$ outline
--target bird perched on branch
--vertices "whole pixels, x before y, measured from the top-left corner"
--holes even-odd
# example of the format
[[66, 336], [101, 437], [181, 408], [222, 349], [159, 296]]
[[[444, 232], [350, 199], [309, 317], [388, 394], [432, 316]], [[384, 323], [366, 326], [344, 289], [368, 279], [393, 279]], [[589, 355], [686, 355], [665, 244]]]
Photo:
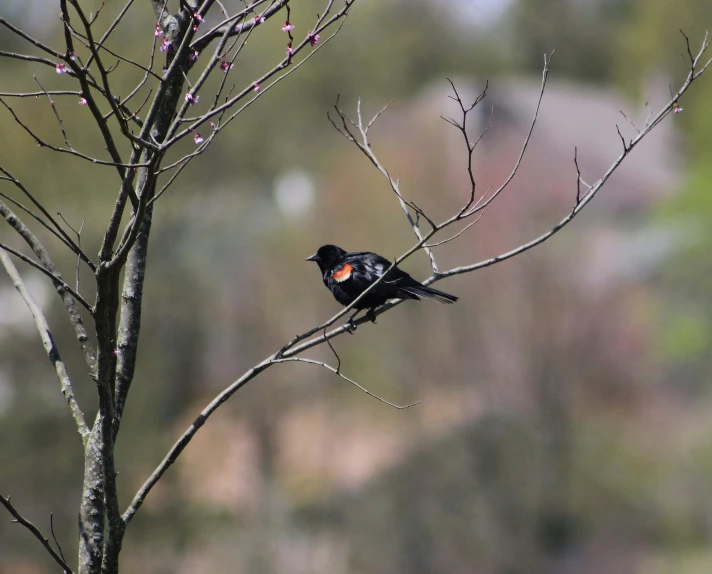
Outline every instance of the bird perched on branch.
[[[349, 305], [384, 274], [391, 266], [390, 262], [382, 256], [369, 252], [348, 252], [334, 245], [324, 245], [313, 255], [305, 260], [317, 262], [322, 274], [322, 280], [338, 302], [345, 306]], [[396, 266], [386, 273], [386, 277], [353, 306], [356, 311], [349, 319], [350, 330], [356, 329], [352, 319], [363, 309], [369, 309], [367, 316], [371, 321], [376, 322], [372, 311], [390, 299], [412, 299], [429, 298], [448, 304], [456, 302], [459, 298], [421, 284]]]

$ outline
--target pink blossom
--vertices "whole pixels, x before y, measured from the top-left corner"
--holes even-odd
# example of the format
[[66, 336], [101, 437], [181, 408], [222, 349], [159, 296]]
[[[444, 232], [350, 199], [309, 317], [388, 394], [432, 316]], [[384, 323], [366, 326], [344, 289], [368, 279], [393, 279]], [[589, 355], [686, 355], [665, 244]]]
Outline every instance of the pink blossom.
[[676, 114], [680, 114], [683, 110], [683, 108], [679, 106], [679, 104], [678, 103], [674, 103], [673, 106], [673, 112]]
[[195, 144], [198, 145], [202, 144], [204, 141], [204, 139], [199, 133], [195, 132], [194, 139]]
[[164, 37], [161, 43], [160, 50], [162, 52], [166, 52], [169, 48], [172, 43], [170, 40], [168, 40], [164, 35]]
[[194, 32], [198, 30], [199, 25], [204, 22], [204, 18], [199, 13], [195, 12], [193, 14], [193, 18], [195, 22], [193, 26], [193, 30]]
[[86, 106], [88, 102], [87, 101], [85, 97], [81, 96], [80, 95], [79, 101], [79, 105]]
[[294, 29], [294, 27], [288, 20], [282, 28], [282, 31], [287, 32], [289, 32]]
[[308, 39], [311, 46], [315, 46], [321, 40], [320, 35], [311, 33], [308, 34]]
[[120, 350], [118, 348], [114, 348], [112, 351], [112, 355], [115, 357], [116, 357], [120, 354]]
[[260, 84], [256, 82], [253, 85], [253, 91], [255, 92], [259, 92], [260, 90]]
[[294, 54], [295, 52], [295, 50], [290, 46], [289, 45], [286, 49], [287, 54], [290, 56]]
[[56, 64], [56, 73], [59, 74], [63, 74], [68, 72], [68, 70], [66, 64], [60, 62]]
[[199, 95], [195, 95], [189, 92], [185, 94], [185, 101], [191, 105], [196, 105], [199, 101], [200, 96]]
[[159, 23], [156, 23], [155, 28], [154, 35], [155, 37], [159, 37], [162, 35], [162, 31], [160, 26]]
[[255, 14], [254, 17], [255, 25], [257, 25], [265, 23], [266, 19], [264, 17], [260, 16], [257, 14]]
[[210, 127], [214, 130], [216, 129], [216, 123], [215, 125], [212, 121], [210, 122], [209, 123]]
[[69, 52], [69, 56], [68, 54], [70, 60], [74, 61], [76, 60], [76, 56], [74, 52]]
[[162, 76], [165, 77], [167, 75], [168, 71], [168, 69], [165, 63], [162, 69]]
[[233, 68], [233, 64], [226, 60], [221, 60], [220, 66], [220, 70], [226, 73], [231, 69]]
[[196, 62], [199, 56], [199, 52], [197, 50], [193, 50], [193, 51], [189, 56], [188, 58], [190, 62]]

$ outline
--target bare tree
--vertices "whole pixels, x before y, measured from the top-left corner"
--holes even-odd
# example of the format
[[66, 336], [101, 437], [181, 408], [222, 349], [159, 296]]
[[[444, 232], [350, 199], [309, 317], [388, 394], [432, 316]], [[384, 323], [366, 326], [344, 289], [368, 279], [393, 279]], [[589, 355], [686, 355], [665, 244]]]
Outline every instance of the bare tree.
[[[222, 130], [266, 92], [303, 65], [338, 33], [356, 0], [347, 0], [339, 7], [327, 0], [309, 33], [298, 39], [293, 34], [288, 0], [245, 0], [241, 8], [231, 13], [218, 0], [181, 0], [177, 12], [170, 12], [167, 0], [150, 0], [157, 20], [152, 47], [145, 65], [109, 50], [107, 41], [125, 19], [134, 2], [129, 0], [115, 19], [98, 33], [98, 12], [88, 15], [77, 0], [59, 0], [65, 45], [56, 50], [1, 17], [0, 26], [25, 42], [31, 54], [0, 51], [0, 56], [43, 65], [71, 78], [74, 90], [47, 91], [36, 77], [36, 91], [0, 94], [0, 103], [9, 116], [41, 147], [106, 167], [118, 174], [116, 202], [95, 259], [81, 248], [81, 228], [76, 231], [57, 219], [7, 166], [0, 165], [0, 179], [8, 183], [13, 193], [0, 193], [0, 213], [29, 248], [34, 256], [0, 243], [0, 261], [30, 310], [84, 446], [84, 475], [79, 519], [78, 573], [117, 573], [125, 531], [150, 492], [212, 414], [243, 386], [274, 365], [293, 362], [315, 365], [328, 370], [393, 408], [404, 408], [375, 395], [345, 374], [330, 340], [350, 330], [348, 324], [333, 327], [355, 304], [292, 339], [225, 388], [200, 412], [122, 511], [117, 489], [114, 450], [135, 370], [154, 203], [167, 192], [186, 166], [208, 148]], [[472, 110], [486, 97], [486, 90], [471, 104], [464, 102], [453, 83], [452, 88], [459, 115], [445, 120], [461, 132], [470, 184], [462, 205], [439, 224], [402, 192], [399, 185], [376, 155], [369, 140], [369, 130], [385, 109], [366, 122], [359, 106], [353, 120], [336, 104], [332, 125], [356, 146], [386, 179], [417, 239], [411, 248], [393, 262], [394, 266], [421, 249], [427, 253], [433, 271], [426, 284], [489, 266], [519, 255], [551, 238], [586, 207], [637, 144], [670, 114], [679, 110], [678, 100], [711, 63], [702, 59], [711, 42], [706, 36], [696, 55], [686, 38], [690, 66], [685, 80], [664, 107], [641, 127], [633, 139], [622, 138], [621, 156], [590, 186], [579, 178], [572, 187], [572, 209], [554, 228], [505, 254], [483, 261], [440, 271], [436, 255], [437, 247], [454, 240], [473, 226], [516, 176], [536, 123], [551, 60], [545, 56], [540, 94], [529, 130], [509, 177], [497, 189], [479, 192], [471, 160], [483, 133], [474, 137], [467, 124]], [[63, 361], [48, 322], [27, 288], [10, 255], [42, 272], [51, 281], [62, 300], [89, 373], [96, 384], [97, 416], [89, 422], [73, 391], [72, 377]], [[279, 15], [284, 13], [285, 53], [277, 64], [241, 87], [230, 83], [230, 73], [249, 39]], [[74, 97], [87, 108], [104, 143], [106, 154], [94, 155], [72, 146], [53, 98]], [[63, 139], [63, 145], [51, 144], [13, 107], [17, 98], [38, 97], [49, 102]], [[65, 573], [73, 571], [53, 535], [56, 548], [6, 497], [0, 500], [18, 523], [28, 529]], [[136, 69], [142, 78], [128, 95], [120, 98], [112, 87], [110, 58]], [[77, 276], [73, 284], [61, 275], [51, 252], [56, 248], [69, 250], [77, 259]], [[336, 357], [336, 366], [304, 357], [305, 350], [327, 343]], [[50, 250], [24, 221], [25, 216], [52, 234], [58, 244]], [[82, 265], [92, 272], [95, 282], [80, 289], [79, 270]], [[177, 143], [189, 139], [196, 145], [191, 153], [179, 155]], [[206, 111], [191, 116], [201, 98], [210, 102]], [[390, 302], [375, 311], [377, 316], [400, 303]], [[218, 77], [217, 88], [206, 93], [210, 77]], [[165, 66], [156, 70], [165, 53]]]

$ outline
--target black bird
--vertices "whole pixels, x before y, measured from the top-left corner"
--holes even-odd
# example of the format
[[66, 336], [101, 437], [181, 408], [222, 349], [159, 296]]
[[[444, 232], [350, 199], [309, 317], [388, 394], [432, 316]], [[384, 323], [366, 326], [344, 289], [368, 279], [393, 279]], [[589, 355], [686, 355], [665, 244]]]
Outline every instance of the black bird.
[[[334, 245], [324, 245], [313, 255], [305, 260], [317, 262], [322, 273], [323, 282], [338, 302], [345, 306], [350, 304], [389, 269], [391, 262], [379, 255], [369, 252], [348, 252]], [[369, 309], [367, 316], [375, 323], [373, 309], [385, 303], [390, 299], [412, 299], [429, 298], [448, 304], [456, 302], [459, 298], [421, 284], [400, 268], [394, 267], [380, 283], [355, 305], [356, 312], [349, 318], [349, 322], [353, 327], [353, 319], [361, 309]]]

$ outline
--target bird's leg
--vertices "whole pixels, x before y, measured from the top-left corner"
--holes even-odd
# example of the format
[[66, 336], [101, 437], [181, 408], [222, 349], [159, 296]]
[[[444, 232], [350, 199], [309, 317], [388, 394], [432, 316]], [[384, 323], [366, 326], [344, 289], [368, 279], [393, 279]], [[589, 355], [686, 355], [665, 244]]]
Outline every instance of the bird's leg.
[[358, 309], [348, 318], [347, 323], [347, 330], [351, 335], [355, 332], [357, 327], [355, 323], [354, 324], [354, 319], [358, 314], [361, 310], [362, 309]]
[[374, 313], [375, 309], [376, 308], [371, 308], [366, 314], [366, 318], [368, 318], [372, 323], [377, 324], [376, 317]]

